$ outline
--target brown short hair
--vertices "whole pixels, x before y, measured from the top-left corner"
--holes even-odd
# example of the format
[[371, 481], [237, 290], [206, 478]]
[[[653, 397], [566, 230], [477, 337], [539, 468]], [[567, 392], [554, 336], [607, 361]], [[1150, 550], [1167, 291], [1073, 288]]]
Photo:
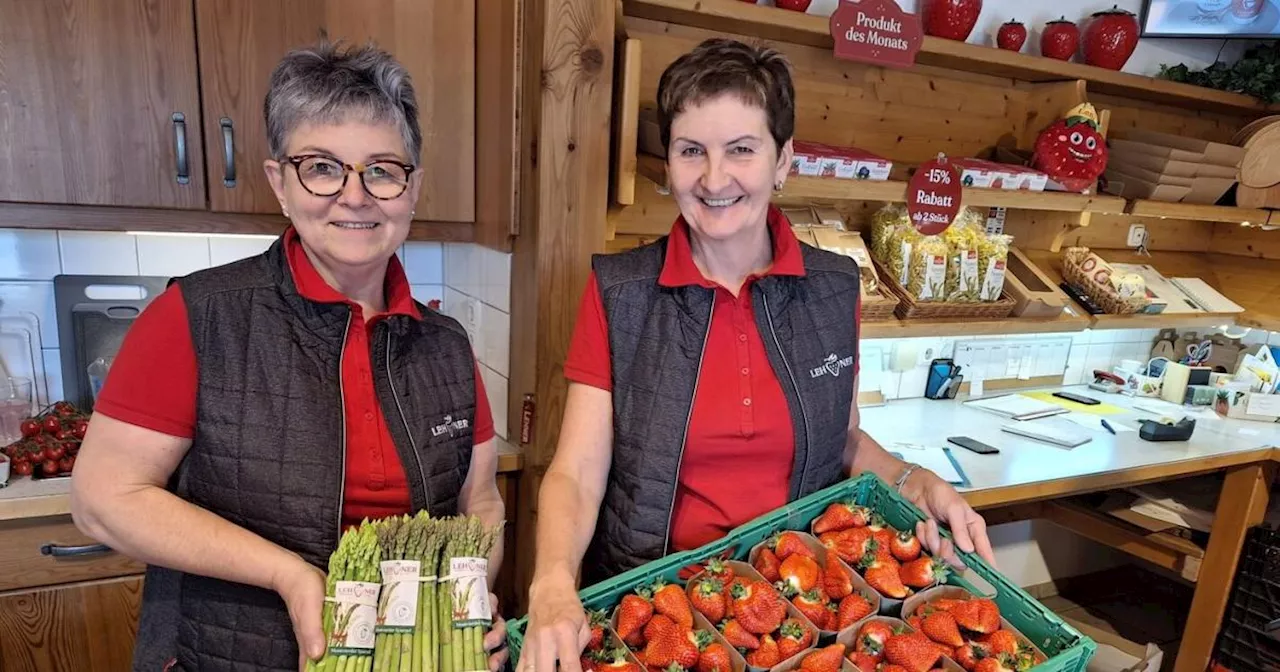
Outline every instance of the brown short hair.
[[779, 149], [793, 136], [795, 123], [794, 88], [787, 59], [780, 52], [763, 46], [754, 47], [732, 39], [714, 38], [704, 41], [691, 51], [681, 56], [665, 69], [660, 79], [657, 96], [659, 128], [664, 151], [669, 147], [671, 125], [674, 118], [689, 106], [696, 105], [724, 94], [735, 94], [745, 103], [765, 110], [769, 130]]

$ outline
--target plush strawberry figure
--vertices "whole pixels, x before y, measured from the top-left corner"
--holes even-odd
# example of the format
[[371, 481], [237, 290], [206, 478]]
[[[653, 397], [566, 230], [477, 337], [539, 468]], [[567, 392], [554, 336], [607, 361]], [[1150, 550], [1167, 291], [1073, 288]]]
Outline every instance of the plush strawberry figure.
[[1107, 166], [1108, 152], [1104, 137], [1100, 134], [1097, 112], [1090, 103], [1083, 103], [1069, 110], [1066, 115], [1040, 133], [1035, 144], [1035, 153], [1032, 160], [1032, 166], [1046, 173], [1055, 181], [1072, 191], [1082, 192], [1093, 186]]

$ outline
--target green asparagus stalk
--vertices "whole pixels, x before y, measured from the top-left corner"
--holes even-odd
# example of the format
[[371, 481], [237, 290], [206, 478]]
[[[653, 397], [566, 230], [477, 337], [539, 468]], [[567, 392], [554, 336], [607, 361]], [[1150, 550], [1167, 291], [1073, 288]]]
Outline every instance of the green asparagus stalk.
[[[433, 672], [436, 668], [436, 638], [434, 632], [436, 620], [436, 604], [435, 599], [437, 582], [433, 581], [421, 583], [417, 626], [415, 630], [414, 643], [411, 656], [414, 664], [411, 672]], [[426, 524], [418, 557], [424, 575], [437, 575], [442, 539], [443, 525], [438, 521], [433, 520]]]

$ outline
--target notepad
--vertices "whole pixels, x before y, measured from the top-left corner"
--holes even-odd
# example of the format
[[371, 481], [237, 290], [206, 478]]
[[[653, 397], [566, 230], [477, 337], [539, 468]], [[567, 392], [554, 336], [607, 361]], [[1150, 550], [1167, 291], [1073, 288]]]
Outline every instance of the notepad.
[[1002, 431], [1022, 436], [1066, 448], [1073, 448], [1092, 441], [1092, 436], [1076, 424], [1062, 418], [1045, 418], [1033, 421], [1014, 423], [1002, 425]]
[[993, 397], [967, 401], [965, 404], [981, 410], [993, 413], [1019, 421], [1028, 420], [1066, 413], [1068, 409], [1058, 405], [1041, 401], [1021, 394], [1010, 394]]
[[1243, 308], [1220, 293], [1200, 278], [1172, 278], [1171, 282], [1207, 312], [1222, 313], [1232, 313], [1245, 312]]

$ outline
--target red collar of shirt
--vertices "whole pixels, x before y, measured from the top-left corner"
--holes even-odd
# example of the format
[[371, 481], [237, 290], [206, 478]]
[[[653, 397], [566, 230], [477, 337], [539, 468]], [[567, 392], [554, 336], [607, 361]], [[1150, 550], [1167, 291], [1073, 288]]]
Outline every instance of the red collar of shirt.
[[[696, 285], [713, 288], [717, 285], [705, 278], [693, 260], [688, 225], [682, 215], [676, 221], [668, 238], [667, 249], [663, 267], [658, 280], [659, 285], [669, 287]], [[798, 239], [796, 238], [786, 217], [777, 207], [770, 206], [767, 217], [767, 225], [770, 232], [773, 246], [773, 261], [769, 268], [759, 274], [750, 277], [748, 281], [760, 277], [774, 275], [805, 276], [805, 271]]]
[[[320, 303], [344, 303], [355, 306], [353, 301], [330, 286], [317, 271], [303, 248], [301, 240], [295, 228], [289, 227], [285, 234], [285, 256], [299, 293], [306, 299]], [[384, 284], [387, 309], [384, 315], [393, 314], [406, 315], [418, 320], [423, 319], [411, 294], [411, 289], [402, 265], [394, 253], [388, 262]]]

